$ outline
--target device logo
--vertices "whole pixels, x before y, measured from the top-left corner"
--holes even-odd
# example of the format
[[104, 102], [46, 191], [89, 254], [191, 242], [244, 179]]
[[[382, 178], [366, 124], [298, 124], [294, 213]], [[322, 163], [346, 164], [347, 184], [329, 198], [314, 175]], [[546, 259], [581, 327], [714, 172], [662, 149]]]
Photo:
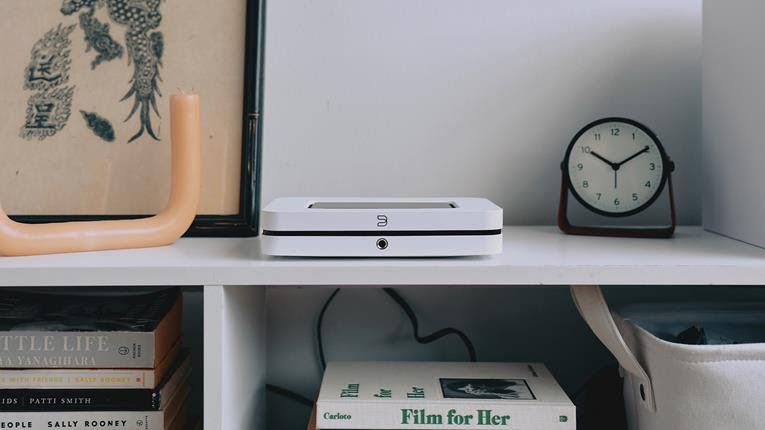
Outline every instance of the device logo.
[[387, 227], [388, 223], [388, 217], [385, 215], [378, 215], [377, 218], [378, 221], [377, 226], [381, 228]]

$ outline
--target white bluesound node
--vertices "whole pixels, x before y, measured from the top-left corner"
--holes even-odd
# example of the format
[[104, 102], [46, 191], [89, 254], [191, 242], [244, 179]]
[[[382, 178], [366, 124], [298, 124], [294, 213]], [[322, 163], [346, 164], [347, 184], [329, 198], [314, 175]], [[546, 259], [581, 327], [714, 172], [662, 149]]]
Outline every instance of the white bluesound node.
[[281, 256], [335, 257], [436, 257], [487, 255], [502, 253], [502, 209], [488, 200], [479, 198], [278, 198], [262, 210], [262, 250], [266, 255]]

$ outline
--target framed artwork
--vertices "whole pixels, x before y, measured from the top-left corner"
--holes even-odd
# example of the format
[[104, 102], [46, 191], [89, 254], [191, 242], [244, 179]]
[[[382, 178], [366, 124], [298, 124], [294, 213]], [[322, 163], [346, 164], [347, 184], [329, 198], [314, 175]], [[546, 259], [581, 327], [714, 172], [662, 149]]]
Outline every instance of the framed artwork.
[[248, 236], [257, 235], [259, 203], [260, 121], [262, 66], [263, 0], [9, 0], [0, 2], [0, 14], [8, 18], [0, 29], [3, 63], [0, 69], [0, 93], [4, 102], [0, 108], [0, 204], [11, 217], [21, 222], [42, 222], [130, 218], [152, 215], [163, 208], [169, 196], [169, 95], [180, 90], [198, 93], [201, 99], [203, 143], [202, 192], [198, 215], [187, 236]]

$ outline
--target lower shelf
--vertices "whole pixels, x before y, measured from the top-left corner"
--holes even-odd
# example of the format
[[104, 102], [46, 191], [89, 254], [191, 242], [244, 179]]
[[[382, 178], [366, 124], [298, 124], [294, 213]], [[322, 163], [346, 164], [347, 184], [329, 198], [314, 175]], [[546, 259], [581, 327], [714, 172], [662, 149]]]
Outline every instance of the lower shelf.
[[[270, 287], [209, 285], [202, 287], [184, 287], [184, 343], [193, 353], [192, 414], [203, 415], [204, 428], [226, 430], [302, 430], [308, 421], [309, 411], [304, 405], [281, 397], [266, 394], [266, 383], [275, 384], [314, 399], [323, 375], [317, 354], [316, 321], [325, 302], [335, 289], [324, 287]], [[525, 288], [464, 286], [435, 288], [414, 286], [396, 288], [418, 315], [422, 334], [449, 326], [461, 329], [472, 339], [480, 361], [545, 362], [566, 392], [573, 397], [597, 370], [614, 361], [580, 318], [565, 287]], [[466, 349], [459, 340], [450, 337], [428, 345], [420, 345], [412, 339], [412, 328], [401, 308], [379, 289], [345, 287], [325, 313], [323, 330], [324, 348], [328, 361], [361, 360], [466, 361]], [[682, 287], [645, 286], [606, 288], [606, 296], [613, 305], [650, 301], [668, 301], [740, 299], [765, 301], [765, 289], [760, 287]]]
[[[474, 342], [479, 361], [545, 362], [570, 397], [577, 397], [587, 382], [602, 369], [615, 364], [615, 360], [592, 333], [579, 315], [571, 299], [569, 289], [564, 287], [528, 288], [466, 286], [462, 287], [405, 287], [397, 289], [418, 315], [421, 333], [428, 334], [444, 327], [456, 327], [465, 332]], [[403, 311], [378, 288], [342, 288], [325, 313], [323, 329], [324, 350], [328, 361], [358, 360], [405, 361], [466, 361], [467, 353], [460, 340], [449, 337], [428, 345], [420, 345], [412, 339], [412, 328]], [[266, 321], [267, 379], [269, 383], [292, 390], [308, 398], [315, 398], [322, 374], [317, 355], [316, 321], [323, 305], [334, 288], [276, 287], [266, 289]], [[733, 301], [765, 301], [765, 288], [745, 287], [646, 286], [605, 288], [606, 297], [614, 307], [640, 302]], [[268, 430], [301, 430], [306, 427], [310, 410], [303, 403], [268, 393], [266, 414]]]

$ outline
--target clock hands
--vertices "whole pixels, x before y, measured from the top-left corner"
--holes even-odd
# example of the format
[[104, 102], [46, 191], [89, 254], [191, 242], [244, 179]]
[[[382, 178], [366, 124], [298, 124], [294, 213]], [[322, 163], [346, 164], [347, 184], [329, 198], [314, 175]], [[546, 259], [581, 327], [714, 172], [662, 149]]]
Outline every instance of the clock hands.
[[618, 185], [618, 181], [617, 174], [620, 165], [621, 164], [612, 162], [594, 151], [591, 151], [590, 154], [599, 159], [610, 166], [613, 169], [614, 173], [614, 188], [616, 189]]
[[591, 150], [590, 154], [594, 156], [610, 166], [612, 169], [617, 170], [619, 166], [618, 163], [611, 162], [611, 161], [605, 158], [596, 152]]
[[649, 146], [645, 146], [645, 147], [636, 153], [620, 162], [613, 162], [607, 159], [596, 152], [591, 150], [590, 154], [607, 164], [615, 171], [619, 170], [620, 167], [628, 162], [649, 151]]
[[649, 151], [649, 146], [645, 146], [644, 148], [631, 156], [622, 161], [618, 163], [616, 163], [616, 165], [615, 169], [617, 169], [622, 165], [645, 153]]
[[645, 146], [645, 147], [636, 153], [620, 162], [616, 163], [609, 160], [594, 151], [591, 151], [590, 154], [607, 164], [613, 169], [614, 173], [614, 188], [617, 189], [618, 187], [618, 171], [621, 166], [643, 154], [649, 152], [649, 146]]

